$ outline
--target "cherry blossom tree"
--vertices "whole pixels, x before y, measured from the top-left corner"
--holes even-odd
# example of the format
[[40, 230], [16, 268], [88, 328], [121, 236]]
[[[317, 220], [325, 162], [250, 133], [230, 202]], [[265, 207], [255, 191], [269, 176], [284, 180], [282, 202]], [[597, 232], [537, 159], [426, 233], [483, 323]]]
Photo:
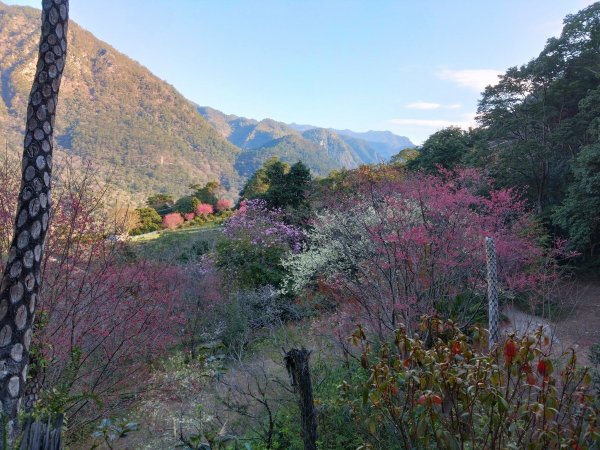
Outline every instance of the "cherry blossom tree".
[[233, 201], [229, 199], [220, 199], [219, 201], [218, 199], [216, 206], [216, 210], [220, 212], [232, 209], [233, 205]]
[[353, 194], [345, 192], [318, 214], [308, 235], [307, 251], [293, 255], [283, 264], [291, 272], [287, 280], [289, 288], [298, 291], [310, 285], [316, 286], [329, 296], [338, 300], [343, 323], [363, 323], [382, 336], [403, 324], [410, 329], [421, 315], [439, 313], [453, 318], [463, 324], [472, 323], [481, 312], [485, 297], [485, 258], [483, 242], [486, 236], [494, 237], [497, 247], [501, 277], [505, 295], [518, 291], [529, 291], [539, 279], [540, 262], [545, 258], [545, 251], [537, 245], [537, 227], [528, 212], [526, 205], [513, 189], [494, 190], [489, 180], [476, 170], [462, 170], [451, 172], [442, 170], [440, 175], [411, 174], [402, 179], [394, 177], [372, 178], [358, 184]]
[[169, 229], [174, 229], [178, 227], [182, 224], [183, 224], [184, 220], [183, 216], [180, 213], [176, 212], [174, 213], [170, 213], [164, 216], [163, 219], [163, 227]]
[[214, 209], [212, 205], [205, 203], [201, 203], [196, 206], [195, 210], [195, 214], [198, 216], [206, 216], [214, 213]]

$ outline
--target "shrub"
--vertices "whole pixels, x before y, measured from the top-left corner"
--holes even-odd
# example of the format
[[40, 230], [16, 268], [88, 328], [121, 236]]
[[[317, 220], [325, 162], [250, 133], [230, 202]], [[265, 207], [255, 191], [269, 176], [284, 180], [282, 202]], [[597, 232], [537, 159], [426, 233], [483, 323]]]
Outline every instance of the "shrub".
[[139, 225], [130, 232], [131, 235], [137, 235], [147, 233], [154, 231], [160, 230], [162, 225], [162, 219], [158, 212], [154, 209], [150, 207], [145, 208], [140, 208], [135, 210], [139, 221]]
[[472, 328], [470, 339], [454, 323], [426, 317], [421, 324], [421, 331], [428, 339], [410, 338], [404, 329], [397, 330], [394, 342], [379, 345], [369, 340], [361, 327], [352, 336], [352, 342], [362, 350], [361, 363], [363, 376], [361, 381], [344, 382], [341, 387], [356, 420], [367, 424], [366, 442], [380, 445], [383, 439], [402, 443], [401, 447], [392, 446], [387, 448], [527, 448], [534, 449], [559, 448], [588, 448], [600, 439], [598, 424], [598, 408], [594, 406], [590, 388], [591, 377], [588, 369], [577, 368], [575, 351], [569, 352], [563, 365], [552, 359], [540, 329], [535, 335], [521, 338], [510, 336], [503, 345], [488, 353], [480, 350], [487, 332], [480, 328]]
[[162, 224], [164, 228], [170, 229], [174, 229], [184, 223], [184, 219], [181, 214], [176, 212], [177, 213], [171, 213], [164, 216], [163, 219]]
[[195, 214], [199, 216], [206, 216], [214, 213], [214, 209], [212, 205], [207, 203], [201, 203], [196, 206], [195, 210]]
[[233, 207], [233, 203], [234, 202], [229, 199], [221, 199], [217, 201], [216, 206], [216, 210], [219, 212], [225, 211], [230, 209]]
[[217, 250], [216, 266], [226, 274], [233, 284], [242, 289], [252, 289], [260, 286], [271, 285], [278, 288], [283, 278], [284, 272], [280, 260], [288, 253], [300, 250], [300, 244], [303, 234], [299, 228], [285, 223], [283, 210], [277, 209], [269, 209], [264, 200], [251, 200], [243, 203], [240, 208], [226, 223], [223, 233], [225, 239], [218, 243]]

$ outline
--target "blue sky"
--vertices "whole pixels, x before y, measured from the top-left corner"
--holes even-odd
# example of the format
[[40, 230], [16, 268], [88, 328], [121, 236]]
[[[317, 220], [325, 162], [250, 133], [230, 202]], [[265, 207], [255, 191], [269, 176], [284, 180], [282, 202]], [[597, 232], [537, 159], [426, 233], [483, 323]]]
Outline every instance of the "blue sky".
[[[386, 129], [408, 137], [418, 144], [436, 130], [452, 124], [467, 126], [472, 123], [480, 90], [509, 66], [525, 63], [539, 53], [548, 37], [559, 34], [563, 17], [593, 3], [588, 0], [395, 0], [238, 0], [71, 0], [71, 17], [89, 31], [147, 67], [191, 100], [226, 112], [258, 119], [269, 117], [277, 120], [360, 131]], [[12, 4], [41, 5], [41, 0], [8, 0]]]

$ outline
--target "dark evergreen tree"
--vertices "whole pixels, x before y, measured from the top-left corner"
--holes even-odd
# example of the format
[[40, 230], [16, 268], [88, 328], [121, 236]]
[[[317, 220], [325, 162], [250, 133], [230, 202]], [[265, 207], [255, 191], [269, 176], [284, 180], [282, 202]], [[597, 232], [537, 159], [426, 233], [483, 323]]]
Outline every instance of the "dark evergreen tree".
[[287, 184], [286, 197], [286, 206], [289, 206], [293, 208], [298, 208], [306, 204], [307, 202], [306, 194], [309, 188], [312, 178], [310, 170], [302, 161], [299, 161], [293, 165], [286, 177]]
[[471, 142], [470, 133], [457, 127], [448, 127], [437, 132], [430, 136], [423, 144], [419, 151], [418, 156], [408, 161], [406, 166], [410, 169], [422, 169], [428, 172], [435, 172], [438, 166], [449, 169], [452, 169], [460, 163], [462, 159], [468, 152], [472, 144]]
[[567, 231], [571, 244], [575, 249], [586, 252], [591, 257], [597, 256], [600, 239], [600, 144], [595, 144], [582, 148], [574, 164], [573, 170], [574, 180], [569, 186], [566, 197], [562, 205], [557, 208], [553, 216], [555, 222]]

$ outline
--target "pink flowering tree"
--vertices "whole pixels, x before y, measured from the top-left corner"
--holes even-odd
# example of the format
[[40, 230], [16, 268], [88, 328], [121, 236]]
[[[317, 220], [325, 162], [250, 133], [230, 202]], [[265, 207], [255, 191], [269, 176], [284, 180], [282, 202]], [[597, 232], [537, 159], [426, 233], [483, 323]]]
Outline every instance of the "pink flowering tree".
[[187, 317], [184, 336], [185, 350], [192, 360], [198, 356], [198, 351], [202, 342], [207, 340], [211, 340], [223, 330], [225, 318], [224, 308], [228, 300], [222, 275], [215, 266], [211, 255], [207, 254], [202, 256], [199, 262], [186, 267], [186, 275], [180, 286], [182, 298], [186, 305]]
[[219, 199], [216, 204], [216, 209], [219, 213], [220, 212], [226, 211], [232, 209], [233, 205], [233, 201], [229, 199]]
[[[179, 267], [123, 257], [123, 243], [105, 240], [119, 225], [108, 219], [101, 207], [104, 188], [99, 188], [90, 168], [84, 172], [71, 170], [66, 163], [62, 182], [56, 190], [47, 246], [42, 267], [44, 282], [36, 303], [37, 313], [25, 404], [30, 407], [35, 392], [39, 393], [39, 407], [58, 408], [67, 415], [70, 433], [76, 433], [98, 418], [121, 413], [136, 396], [147, 388], [150, 364], [179, 342], [188, 309], [182, 298], [182, 290], [189, 275]], [[0, 210], [11, 209], [13, 205], [0, 203]]]
[[164, 228], [170, 229], [174, 229], [178, 227], [182, 224], [183, 224], [184, 220], [183, 216], [179, 213], [177, 212], [173, 212], [175, 213], [170, 213], [164, 216], [162, 224]]
[[440, 313], [454, 318], [463, 324], [472, 323], [481, 315], [486, 299], [484, 238], [490, 236], [496, 240], [504, 296], [514, 294], [517, 288], [522, 291], [530, 290], [540, 278], [540, 263], [545, 257], [545, 251], [537, 245], [536, 227], [529, 214], [526, 205], [513, 190], [495, 190], [481, 172], [471, 169], [454, 172], [443, 172], [439, 177], [412, 173], [403, 179], [389, 178], [366, 180], [349, 196], [347, 192], [318, 215], [308, 236], [308, 251], [290, 257], [284, 264], [291, 274], [287, 281], [288, 288], [298, 291], [311, 285], [318, 286], [341, 304], [340, 313], [344, 323], [363, 323], [382, 336], [403, 324], [411, 328], [422, 314]]
[[194, 219], [195, 218], [195, 214], [193, 213], [185, 213], [183, 216], [185, 220], [186, 221], [190, 221]]
[[201, 203], [196, 206], [195, 210], [195, 214], [198, 216], [206, 216], [214, 213], [214, 209], [212, 205], [207, 203]]

